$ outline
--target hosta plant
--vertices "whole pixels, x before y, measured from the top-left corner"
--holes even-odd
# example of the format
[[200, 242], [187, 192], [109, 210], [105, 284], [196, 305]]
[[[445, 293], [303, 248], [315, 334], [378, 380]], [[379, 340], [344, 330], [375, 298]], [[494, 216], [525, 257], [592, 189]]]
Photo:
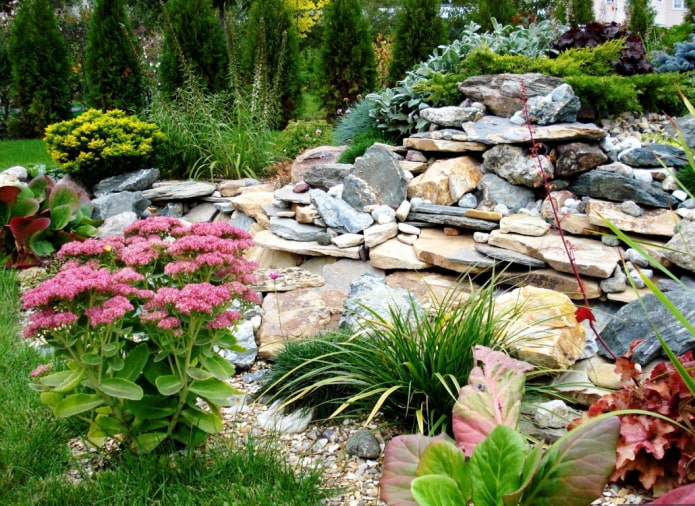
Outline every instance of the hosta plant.
[[101, 221], [91, 219], [93, 207], [86, 195], [65, 184], [57, 183], [48, 175], [36, 176], [27, 186], [17, 186], [9, 185], [0, 187], [0, 262], [5, 266], [26, 267], [39, 264], [47, 259], [65, 243], [94, 236]]
[[388, 444], [384, 459], [384, 470], [380, 484], [382, 501], [399, 506], [422, 505], [463, 505], [471, 503], [477, 506], [498, 505], [586, 505], [600, 495], [615, 462], [615, 452], [619, 423], [617, 417], [607, 416], [571, 431], [543, 452], [542, 444], [531, 448], [516, 430], [524, 384], [524, 372], [529, 368], [528, 364], [509, 358], [503, 353], [476, 346], [475, 357], [483, 364], [470, 373], [469, 385], [462, 389], [454, 409], [454, 441], [444, 435], [435, 438], [418, 435], [397, 436]]
[[249, 288], [255, 266], [242, 257], [242, 252], [252, 244], [249, 234], [224, 223], [199, 223], [189, 227], [172, 218], [150, 218], [130, 225], [123, 235], [101, 240], [94, 239], [66, 244], [58, 254], [63, 264], [58, 274], [24, 293], [23, 306], [32, 313], [24, 336], [44, 339], [67, 364], [67, 369], [40, 377], [33, 386], [41, 392], [40, 398], [59, 417], [77, 416], [89, 423], [88, 439], [98, 445], [108, 437], [116, 437], [139, 452], [149, 452], [169, 438], [185, 445], [195, 446], [223, 428], [220, 406], [227, 405], [235, 390], [224, 382], [235, 370], [219, 353], [216, 348], [235, 349], [234, 326], [246, 304], [257, 301], [257, 294]]

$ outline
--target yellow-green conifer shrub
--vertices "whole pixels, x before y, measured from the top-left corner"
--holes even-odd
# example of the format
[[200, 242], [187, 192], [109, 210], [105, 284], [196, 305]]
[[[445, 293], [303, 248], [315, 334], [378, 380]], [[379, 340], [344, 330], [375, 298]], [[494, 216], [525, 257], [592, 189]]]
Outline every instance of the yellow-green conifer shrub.
[[120, 110], [116, 109], [105, 112], [95, 109], [90, 109], [74, 119], [47, 126], [45, 140], [49, 154], [64, 171], [90, 186], [102, 179], [142, 168], [153, 162], [159, 146], [167, 139], [157, 125], [139, 120], [136, 116], [131, 116]]

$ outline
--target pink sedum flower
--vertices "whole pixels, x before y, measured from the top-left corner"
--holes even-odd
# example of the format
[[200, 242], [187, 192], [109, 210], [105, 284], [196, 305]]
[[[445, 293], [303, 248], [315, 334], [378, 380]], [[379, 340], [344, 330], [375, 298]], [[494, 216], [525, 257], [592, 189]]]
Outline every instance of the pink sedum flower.
[[242, 314], [240, 312], [232, 310], [228, 310], [217, 315], [214, 320], [207, 323], [207, 328], [212, 329], [220, 329], [232, 327], [242, 318]]
[[94, 327], [105, 324], [111, 324], [135, 308], [125, 296], [117, 296], [103, 302], [102, 304], [88, 308], [84, 313], [89, 319], [90, 325]]
[[79, 318], [75, 313], [69, 312], [62, 312], [56, 311], [52, 308], [44, 308], [29, 315], [29, 325], [26, 326], [23, 332], [24, 337], [29, 338], [38, 336], [47, 331], [52, 331], [63, 328], [68, 327], [77, 321]]
[[39, 365], [29, 373], [32, 378], [38, 378], [46, 374], [52, 370], [53, 368], [53, 364], [49, 363], [45, 364], [41, 364]]
[[139, 220], [126, 227], [123, 234], [127, 237], [134, 236], [139, 236], [147, 238], [154, 236], [164, 237], [170, 235], [185, 233], [187, 228], [179, 219], [168, 217], [152, 217], [143, 220]]

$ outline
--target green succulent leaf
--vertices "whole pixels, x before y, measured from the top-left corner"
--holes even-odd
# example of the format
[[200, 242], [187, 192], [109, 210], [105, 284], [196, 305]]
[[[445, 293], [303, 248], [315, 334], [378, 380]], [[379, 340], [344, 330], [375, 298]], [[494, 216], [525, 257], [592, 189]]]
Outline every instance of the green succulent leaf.
[[103, 380], [99, 386], [100, 390], [109, 395], [117, 398], [133, 400], [141, 400], [144, 394], [142, 387], [124, 378], [108, 378]]
[[212, 373], [204, 369], [195, 367], [189, 367], [186, 371], [187, 375], [192, 379], [201, 381], [206, 380], [213, 377]]
[[234, 367], [230, 362], [220, 355], [216, 353], [214, 353], [209, 356], [201, 358], [202, 365], [209, 371], [211, 372], [213, 376], [219, 380], [225, 380], [233, 375], [235, 371]]
[[73, 212], [71, 208], [67, 205], [59, 205], [61, 206], [50, 207], [51, 227], [52, 230], [61, 230], [65, 228], [70, 222], [72, 217]]
[[164, 376], [160, 376], [156, 378], [155, 383], [158, 390], [161, 395], [168, 396], [173, 395], [179, 392], [183, 387], [184, 383], [178, 376], [174, 375], [166, 375]]
[[115, 373], [115, 377], [123, 378], [134, 382], [141, 374], [147, 362], [149, 355], [149, 350], [147, 344], [143, 342], [139, 344], [134, 348], [128, 352], [124, 360], [123, 367]]
[[80, 393], [69, 395], [63, 399], [53, 407], [55, 415], [59, 417], [65, 418], [89, 411], [105, 403], [104, 400], [97, 394], [88, 394]]
[[40, 378], [40, 383], [45, 386], [51, 387], [55, 393], [62, 393], [70, 391], [76, 388], [82, 380], [84, 376], [84, 369], [77, 369], [73, 370], [69, 370], [57, 372]]
[[85, 353], [80, 356], [80, 360], [86, 364], [92, 366], [97, 366], [102, 363], [102, 359], [98, 354], [90, 352], [91, 353]]
[[181, 413], [182, 417], [192, 426], [197, 428], [209, 434], [214, 434], [220, 432], [223, 428], [223, 424], [220, 416], [210, 413], [195, 409], [184, 409]]
[[167, 397], [164, 398], [157, 395], [144, 395], [140, 401], [127, 401], [125, 406], [138, 418], [144, 420], [153, 420], [165, 418], [173, 415], [176, 411], [177, 402], [175, 398]]
[[167, 437], [167, 432], [149, 432], [138, 435], [134, 440], [135, 449], [142, 454], [150, 453], [160, 445]]
[[234, 395], [238, 395], [240, 392], [226, 383], [215, 378], [211, 378], [201, 381], [194, 381], [189, 388], [190, 391], [219, 406], [227, 406], [231, 404], [229, 398]]

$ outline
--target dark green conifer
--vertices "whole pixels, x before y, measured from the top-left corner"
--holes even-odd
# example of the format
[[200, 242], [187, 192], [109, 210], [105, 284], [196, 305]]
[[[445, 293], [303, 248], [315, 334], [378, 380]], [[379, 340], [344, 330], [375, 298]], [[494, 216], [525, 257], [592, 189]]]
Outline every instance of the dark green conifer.
[[645, 40], [651, 32], [654, 26], [656, 11], [651, 5], [649, 0], [631, 0], [627, 8], [628, 22], [628, 31], [638, 36]]
[[566, 0], [558, 3], [554, 12], [556, 18], [562, 23], [574, 26], [588, 23], [595, 18], [593, 11], [593, 4], [592, 0]]
[[27, 0], [21, 3], [11, 26], [8, 54], [12, 67], [12, 80], [11, 93], [20, 112], [12, 135], [22, 137], [36, 137], [43, 136], [45, 127], [52, 123], [68, 119], [71, 114], [71, 94], [70, 83], [71, 67], [69, 62], [67, 46], [59, 30], [50, 0]]
[[90, 107], [106, 110], [116, 108], [131, 113], [136, 113], [144, 108], [146, 90], [144, 78], [135, 50], [136, 42], [131, 32], [123, 0], [97, 0], [91, 18], [87, 38], [85, 65], [85, 75], [87, 83], [87, 101]]
[[506, 25], [511, 24], [513, 18], [517, 12], [513, 0], [497, 0], [493, 1], [480, 1], [472, 12], [471, 19], [481, 26], [483, 31], [490, 31], [493, 29], [492, 22], [492, 18], [502, 25]]
[[389, 69], [389, 81], [394, 83], [402, 79], [407, 71], [416, 64], [427, 59], [433, 49], [445, 41], [444, 25], [439, 14], [440, 4], [439, 0], [403, 0], [397, 18], [393, 49], [393, 56]]

